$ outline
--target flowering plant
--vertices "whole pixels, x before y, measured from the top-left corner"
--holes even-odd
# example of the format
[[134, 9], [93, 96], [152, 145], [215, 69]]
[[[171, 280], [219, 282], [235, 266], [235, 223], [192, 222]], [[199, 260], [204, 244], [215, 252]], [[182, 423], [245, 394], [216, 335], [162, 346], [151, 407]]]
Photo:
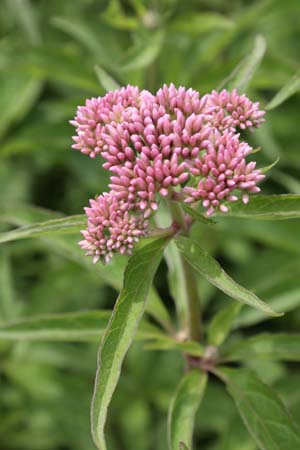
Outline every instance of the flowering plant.
[[[179, 255], [185, 299], [176, 299], [178, 316], [175, 324], [164, 316], [163, 305], [152, 307], [152, 316], [170, 336], [165, 336], [161, 330], [151, 328], [147, 337], [156, 342], [156, 348], [164, 347], [181, 349], [185, 362], [186, 372], [169, 407], [169, 446], [171, 450], [192, 448], [193, 417], [202, 397], [207, 381], [207, 374], [212, 373], [225, 382], [250, 430], [255, 430], [255, 438], [264, 448], [269, 439], [269, 430], [257, 425], [257, 416], [247, 408], [254, 408], [250, 388], [252, 384], [261, 389], [266, 400], [272, 394], [249, 372], [241, 373], [222, 365], [227, 360], [218, 352], [243, 302], [272, 316], [281, 316], [253, 293], [240, 286], [226, 274], [217, 261], [202, 249], [191, 235], [192, 226], [197, 220], [211, 224], [210, 216], [228, 212], [233, 201], [248, 205], [249, 195], [261, 191], [257, 184], [265, 178], [264, 169], [256, 168], [256, 162], [246, 160], [255, 151], [248, 143], [242, 140], [240, 131], [257, 127], [264, 121], [265, 111], [259, 109], [259, 105], [236, 91], [214, 91], [201, 97], [197, 90], [165, 85], [154, 94], [130, 85], [108, 93], [104, 96], [87, 100], [85, 106], [78, 107], [76, 118], [70, 123], [76, 127], [73, 148], [95, 159], [104, 159], [103, 168], [111, 171], [109, 191], [90, 200], [90, 207], [85, 208], [88, 221], [80, 245], [94, 261], [108, 263], [116, 253], [133, 255], [125, 271], [123, 288], [115, 305], [113, 314], [100, 346], [94, 396], [92, 404], [92, 431], [95, 443], [100, 450], [106, 449], [104, 430], [108, 406], [120, 374], [121, 365], [140, 323], [154, 276], [163, 254], [168, 251], [170, 241], [175, 240]], [[207, 333], [203, 330], [197, 273], [231, 297], [241, 302], [230, 306], [215, 317]], [[155, 216], [159, 214], [160, 204], [167, 205], [170, 217], [169, 226], [165, 228], [155, 227]], [[134, 245], [143, 237], [150, 241], [134, 252]], [[272, 399], [275, 408], [280, 408], [278, 400]], [[279, 412], [286, 421], [286, 411]]]
[[300, 215], [299, 88], [300, 1], [292, 0], [179, 1], [175, 0], [71, 0], [59, 1], [5, 0], [1, 1], [0, 113], [1, 164], [0, 169], [0, 450], [222, 450], [300, 450], [300, 346], [299, 223]]
[[[300, 430], [273, 389], [266, 385], [251, 368], [252, 359], [271, 357], [276, 360], [298, 360], [299, 335], [277, 334], [260, 334], [243, 341], [229, 335], [240, 319], [248, 322], [265, 316], [276, 317], [283, 315], [230, 277], [212, 255], [204, 249], [206, 239], [199, 240], [198, 235], [209, 236], [209, 227], [227, 217], [262, 219], [282, 219], [299, 217], [299, 195], [250, 195], [260, 193], [259, 184], [272, 166], [258, 169], [252, 155], [259, 151], [247, 144], [245, 130], [252, 130], [264, 122], [265, 111], [259, 109], [259, 104], [233, 90], [214, 91], [201, 97], [196, 90], [165, 85], [154, 94], [130, 85], [110, 91], [104, 96], [87, 100], [84, 106], [78, 107], [76, 117], [70, 122], [76, 129], [73, 147], [100, 163], [109, 174], [109, 190], [91, 199], [84, 216], [58, 217], [4, 233], [0, 237], [0, 242], [53, 233], [81, 232], [84, 238], [78, 243], [96, 266], [96, 276], [104, 272], [113, 284], [124, 267], [123, 285], [111, 314], [107, 311], [91, 311], [34, 318], [0, 325], [0, 339], [93, 340], [102, 333], [91, 413], [92, 435], [98, 450], [107, 449], [104, 431], [110, 402], [117, 385], [125, 356], [134, 340], [145, 342], [147, 350], [176, 350], [181, 355], [183, 375], [170, 402], [168, 412], [168, 445], [170, 450], [192, 450], [195, 415], [205, 393], [216, 379], [224, 384], [235, 403], [239, 413], [259, 448], [263, 450], [295, 450], [300, 447]], [[203, 282], [207, 282], [234, 300], [216, 312], [210, 320], [204, 320], [200, 295]], [[175, 304], [175, 312], [165, 304], [153, 282], [163, 257], [168, 265], [169, 289]], [[243, 319], [243, 304], [253, 310]]]

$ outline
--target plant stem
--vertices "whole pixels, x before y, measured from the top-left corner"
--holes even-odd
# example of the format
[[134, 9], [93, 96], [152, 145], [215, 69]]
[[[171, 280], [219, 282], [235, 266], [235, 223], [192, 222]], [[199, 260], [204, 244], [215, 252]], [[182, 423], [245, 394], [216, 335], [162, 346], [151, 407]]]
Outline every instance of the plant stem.
[[201, 308], [200, 299], [198, 291], [197, 281], [194, 270], [186, 260], [181, 255], [181, 259], [183, 271], [188, 304], [188, 315], [187, 313], [188, 320], [189, 338], [198, 342], [200, 341], [202, 332]]
[[[194, 270], [182, 255], [180, 255], [181, 263], [183, 272], [187, 303], [187, 310], [188, 332], [190, 340], [200, 341], [202, 332], [201, 306], [197, 283], [197, 279]], [[177, 202], [170, 201], [169, 204], [170, 210], [174, 223], [181, 228], [183, 234], [188, 235], [189, 233], [189, 226], [186, 221], [182, 210], [180, 206]]]

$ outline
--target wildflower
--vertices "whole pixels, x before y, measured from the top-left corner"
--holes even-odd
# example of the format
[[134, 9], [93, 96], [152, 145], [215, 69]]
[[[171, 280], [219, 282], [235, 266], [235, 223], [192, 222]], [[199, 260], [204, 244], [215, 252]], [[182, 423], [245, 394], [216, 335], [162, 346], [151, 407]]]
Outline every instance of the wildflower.
[[242, 141], [236, 130], [260, 126], [263, 121], [265, 112], [259, 110], [259, 104], [251, 102], [245, 95], [238, 95], [237, 90], [216, 92], [202, 96], [195, 90], [165, 85], [154, 95], [149, 92], [130, 85], [100, 97], [87, 100], [85, 106], [78, 107], [75, 119], [71, 122], [76, 128], [73, 148], [93, 158], [102, 156], [104, 169], [111, 171], [109, 187], [110, 191], [89, 202], [91, 207], [86, 209], [88, 220], [88, 229], [82, 232], [84, 239], [80, 244], [95, 261], [100, 259], [107, 262], [116, 252], [131, 253], [134, 242], [147, 234], [150, 216], [158, 209], [160, 196], [179, 199], [188, 203], [200, 202], [208, 216], [219, 210], [225, 213], [229, 210], [226, 202], [236, 201], [241, 190], [244, 203], [248, 201], [250, 193], [259, 192], [258, 184], [264, 177], [254, 161], [247, 162], [246, 158], [253, 150], [247, 143]]
[[81, 232], [84, 238], [79, 244], [85, 250], [87, 256], [93, 256], [93, 262], [95, 263], [100, 259], [104, 262], [108, 262], [116, 252], [131, 254], [134, 242], [138, 241], [140, 237], [146, 236], [148, 227], [148, 221], [140, 214], [135, 215], [133, 211], [124, 210], [115, 195], [109, 193], [105, 193], [94, 200], [90, 200], [90, 207], [84, 208], [88, 219], [87, 229]]
[[129, 85], [118, 90], [108, 93], [103, 97], [94, 98], [86, 100], [85, 106], [79, 106], [74, 120], [70, 122], [76, 129], [77, 136], [72, 137], [75, 143], [71, 147], [78, 150], [87, 155], [94, 159], [97, 155], [105, 153], [105, 142], [102, 135], [106, 125], [115, 125], [119, 123], [126, 130], [126, 112], [132, 108], [137, 108], [139, 104], [142, 95], [137, 87]]
[[259, 110], [259, 102], [253, 103], [244, 95], [239, 96], [235, 88], [231, 93], [224, 89], [219, 94], [217, 91], [213, 91], [207, 98], [207, 104], [215, 108], [213, 114], [214, 116], [213, 121], [219, 130], [228, 129], [235, 131], [236, 128], [244, 129], [254, 127], [258, 127], [264, 120], [265, 111]]
[[[223, 212], [228, 212], [228, 207], [223, 203], [226, 201], [233, 202], [238, 200], [238, 197], [232, 193], [235, 190], [245, 191], [251, 193], [256, 193], [261, 190], [256, 184], [264, 178], [264, 176], [259, 169], [255, 169], [256, 165], [256, 161], [246, 162], [246, 158], [253, 150], [248, 144], [239, 140], [239, 134], [233, 134], [230, 130], [226, 130], [222, 135], [218, 130], [212, 134], [210, 144], [206, 153], [195, 159], [194, 166], [191, 170], [194, 175], [201, 177], [196, 187], [191, 187], [187, 186], [183, 190], [186, 195], [185, 202], [195, 202], [201, 200], [203, 207], [207, 210], [206, 214], [210, 217], [218, 208]], [[243, 196], [243, 201], [247, 202], [247, 194]]]

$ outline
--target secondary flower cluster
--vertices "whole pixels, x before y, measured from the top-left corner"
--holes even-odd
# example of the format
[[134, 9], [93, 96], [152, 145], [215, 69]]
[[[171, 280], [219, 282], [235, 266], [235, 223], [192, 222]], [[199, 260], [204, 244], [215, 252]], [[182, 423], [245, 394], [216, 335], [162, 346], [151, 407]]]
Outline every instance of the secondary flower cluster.
[[75, 143], [72, 147], [93, 158], [100, 157], [104, 160], [103, 167], [112, 173], [109, 186], [110, 191], [89, 202], [91, 207], [85, 209], [88, 219], [88, 229], [82, 232], [84, 239], [80, 244], [95, 261], [100, 259], [107, 262], [115, 252], [131, 253], [133, 242], [147, 234], [149, 217], [158, 208], [159, 196], [191, 203], [200, 202], [209, 217], [218, 209], [225, 213], [228, 209], [224, 202], [236, 201], [238, 191], [244, 191], [243, 201], [248, 202], [248, 193], [255, 193], [260, 190], [256, 183], [265, 178], [254, 162], [246, 162], [246, 157], [254, 150], [246, 143], [241, 141], [237, 130], [256, 127], [263, 122], [264, 111], [259, 110], [259, 104], [251, 102], [245, 95], [238, 95], [236, 90], [229, 92], [225, 90], [219, 93], [215, 91], [202, 97], [195, 90], [165, 85], [154, 95], [149, 92], [130, 85], [108, 93], [104, 96], [87, 100], [85, 106], [78, 107], [75, 119], [70, 123], [76, 127], [77, 136], [72, 137]]

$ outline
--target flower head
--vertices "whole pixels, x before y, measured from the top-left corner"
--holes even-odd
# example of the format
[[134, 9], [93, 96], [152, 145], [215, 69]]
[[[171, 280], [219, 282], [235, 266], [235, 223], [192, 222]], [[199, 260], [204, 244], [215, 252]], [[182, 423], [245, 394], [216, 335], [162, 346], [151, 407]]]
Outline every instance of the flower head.
[[265, 111], [259, 109], [259, 102], [254, 103], [245, 95], [238, 95], [236, 88], [231, 93], [224, 89], [219, 93], [215, 91], [208, 95], [207, 104], [215, 108], [213, 114], [213, 121], [218, 129], [230, 129], [234, 131], [238, 128], [243, 130], [247, 128], [258, 127], [264, 120]]
[[247, 143], [242, 141], [236, 130], [259, 126], [264, 120], [264, 111], [259, 110], [259, 104], [253, 102], [244, 95], [238, 95], [237, 90], [216, 92], [202, 96], [195, 90], [165, 85], [154, 95], [147, 91], [129, 85], [100, 97], [87, 100], [85, 106], [78, 107], [75, 119], [71, 122], [76, 128], [73, 148], [93, 158], [100, 156], [104, 160], [103, 167], [111, 172], [109, 187], [110, 191], [89, 202], [91, 207], [86, 209], [88, 220], [88, 229], [82, 232], [84, 239], [80, 244], [93, 259], [107, 261], [117, 252], [130, 253], [134, 242], [147, 234], [150, 216], [158, 209], [160, 196], [180, 199], [185, 202], [192, 203], [200, 202], [208, 216], [218, 210], [225, 212], [229, 209], [225, 202], [236, 201], [241, 190], [243, 202], [248, 202], [248, 193], [255, 193], [260, 190], [257, 184], [264, 176], [253, 161], [247, 162], [246, 158], [253, 150]]
[[191, 187], [187, 186], [183, 190], [186, 195], [185, 201], [192, 203], [196, 201], [202, 201], [202, 205], [207, 211], [207, 215], [212, 215], [218, 207], [222, 212], [228, 212], [228, 207], [223, 203], [226, 201], [237, 201], [238, 197], [233, 195], [233, 191], [237, 190], [255, 193], [261, 190], [256, 184], [264, 178], [264, 176], [259, 169], [255, 169], [257, 163], [253, 161], [247, 163], [246, 158], [253, 150], [248, 144], [239, 140], [239, 134], [234, 134], [230, 131], [226, 130], [222, 135], [218, 130], [211, 134], [210, 144], [206, 153], [195, 159], [194, 166], [191, 170], [195, 176], [200, 178], [196, 187]]
[[105, 193], [94, 200], [90, 200], [90, 207], [85, 208], [88, 220], [87, 229], [81, 232], [85, 240], [80, 241], [80, 246], [86, 251], [86, 255], [93, 256], [94, 263], [100, 259], [104, 262], [108, 262], [115, 252], [131, 254], [134, 242], [138, 241], [140, 237], [147, 235], [148, 222], [139, 212], [136, 216], [134, 213], [122, 208], [122, 203], [119, 202], [115, 195], [109, 193]]

